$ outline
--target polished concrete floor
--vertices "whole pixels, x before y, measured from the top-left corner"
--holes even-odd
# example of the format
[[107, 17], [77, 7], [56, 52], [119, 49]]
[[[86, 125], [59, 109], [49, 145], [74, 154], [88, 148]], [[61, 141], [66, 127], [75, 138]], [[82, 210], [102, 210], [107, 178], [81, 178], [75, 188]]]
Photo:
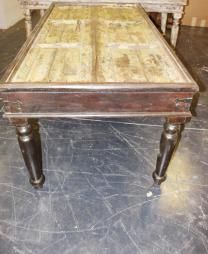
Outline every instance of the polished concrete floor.
[[[0, 119], [0, 254], [76, 254], [167, 254], [201, 254], [208, 253], [208, 91], [208, 29], [182, 27], [177, 48], [178, 54], [200, 85], [201, 92], [195, 116], [185, 129], [180, 143], [169, 168], [167, 181], [159, 188], [154, 186], [151, 175], [155, 166], [163, 120], [159, 118], [109, 119], [60, 119], [56, 120], [44, 119], [40, 121], [40, 130], [42, 142], [43, 164], [46, 180], [44, 188], [40, 190], [34, 190], [29, 184], [25, 167], [21, 156], [13, 127], [8, 125], [6, 120]], [[24, 27], [22, 21], [18, 25], [0, 35], [0, 71], [1, 75], [24, 41]]]

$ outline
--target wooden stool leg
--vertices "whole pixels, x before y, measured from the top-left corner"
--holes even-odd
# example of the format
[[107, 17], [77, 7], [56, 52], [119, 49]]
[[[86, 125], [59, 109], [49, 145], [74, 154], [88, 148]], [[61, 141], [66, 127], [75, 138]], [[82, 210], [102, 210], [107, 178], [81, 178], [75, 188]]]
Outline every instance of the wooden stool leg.
[[17, 132], [19, 144], [25, 163], [30, 177], [30, 183], [35, 187], [42, 187], [43, 184], [45, 180], [45, 178], [42, 171], [40, 150], [39, 152], [37, 143], [35, 141], [34, 136], [31, 125], [26, 121], [24, 124], [18, 125], [20, 124], [16, 124], [15, 123]]
[[173, 23], [171, 31], [171, 43], [173, 47], [176, 47], [177, 40], [179, 31], [179, 27], [181, 16], [182, 18], [182, 13], [174, 13], [173, 16]]
[[27, 38], [28, 38], [32, 31], [32, 22], [31, 13], [30, 9], [26, 9], [25, 12], [25, 20], [26, 34]]
[[167, 13], [162, 13], [161, 16], [161, 30], [164, 36], [166, 33], [167, 20], [168, 14]]
[[168, 166], [176, 146], [179, 139], [180, 135], [181, 124], [175, 124], [166, 122], [164, 126], [164, 130], [161, 137], [160, 146], [160, 152], [157, 158], [156, 169], [153, 173], [153, 176], [155, 183], [159, 184], [166, 180], [166, 174]]
[[40, 15], [41, 17], [44, 16], [45, 10], [44, 9], [40, 9]]

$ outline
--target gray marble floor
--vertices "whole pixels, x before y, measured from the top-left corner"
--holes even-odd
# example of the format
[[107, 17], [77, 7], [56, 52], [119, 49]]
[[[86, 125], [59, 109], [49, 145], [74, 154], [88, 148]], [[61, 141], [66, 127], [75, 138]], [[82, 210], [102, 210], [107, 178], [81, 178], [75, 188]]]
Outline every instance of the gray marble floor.
[[[14, 128], [3, 119], [0, 120], [0, 254], [61, 254], [143, 254], [162, 253], [201, 254], [208, 253], [208, 121], [208, 93], [206, 89], [208, 78], [208, 29], [194, 29], [183, 27], [180, 36], [177, 51], [200, 85], [201, 94], [194, 118], [187, 126], [183, 133], [181, 141], [169, 168], [167, 181], [159, 188], [154, 186], [151, 175], [155, 165], [163, 119], [148, 119], [144, 118], [124, 119], [60, 119], [56, 120], [44, 119], [40, 121], [40, 131], [42, 143], [43, 166], [46, 177], [46, 182], [42, 190], [34, 190], [29, 184], [26, 170], [18, 147]], [[24, 39], [24, 32], [22, 22], [11, 30], [0, 35], [0, 44], [6, 47], [0, 53], [5, 61], [0, 64], [2, 74], [8, 62], [15, 54]], [[18, 39], [7, 44], [8, 38], [12, 37]]]

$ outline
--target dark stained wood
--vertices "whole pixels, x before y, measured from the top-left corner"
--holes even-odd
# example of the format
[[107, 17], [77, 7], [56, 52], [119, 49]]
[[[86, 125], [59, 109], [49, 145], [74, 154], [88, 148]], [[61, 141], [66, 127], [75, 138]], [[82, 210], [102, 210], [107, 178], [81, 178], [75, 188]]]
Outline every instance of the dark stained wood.
[[180, 137], [181, 128], [181, 124], [175, 124], [167, 122], [164, 125], [164, 129], [162, 135], [161, 134], [160, 147], [160, 151], [157, 158], [156, 168], [154, 172], [153, 173], [153, 177], [155, 181], [155, 183], [160, 184], [166, 179], [166, 174], [168, 166], [173, 154]]
[[[56, 4], [54, 3], [44, 16], [13, 62], [2, 80], [0, 90], [0, 97], [2, 97], [4, 102], [4, 117], [6, 117], [16, 126], [20, 147], [33, 185], [38, 186], [43, 184], [44, 178], [37, 154], [39, 153], [34, 139], [31, 127], [28, 123], [28, 118], [55, 117], [124, 117], [147, 116], [155, 116], [166, 117], [166, 122], [163, 133], [161, 137], [160, 152], [158, 156], [156, 169], [153, 175], [156, 183], [162, 182], [165, 178], [168, 165], [173, 153], [180, 135], [180, 126], [190, 120], [191, 116], [190, 107], [192, 103], [193, 96], [198, 92], [198, 87], [176, 55], [159, 33], [145, 14], [143, 16], [162, 47], [165, 53], [165, 57], [170, 58], [173, 64], [173, 69], [176, 69], [182, 79], [181, 83], [174, 77], [174, 82], [160, 82], [156, 83], [150, 82], [108, 82], [98, 83], [96, 73], [98, 68], [97, 63], [97, 56], [100, 52], [100, 48], [96, 47], [97, 36], [96, 31], [91, 31], [93, 36], [93, 78], [92, 82], [80, 83], [82, 82], [29, 82], [28, 80], [21, 82], [13, 82], [12, 79], [17, 72], [27, 54]], [[92, 29], [96, 29], [96, 24], [94, 19]], [[67, 5], [62, 2], [61, 5]]]
[[30, 179], [30, 183], [36, 188], [42, 187], [43, 184], [45, 180], [44, 173], [43, 175], [42, 169], [41, 154], [34, 136], [31, 124], [28, 123], [27, 119], [16, 119], [15, 123], [16, 127], [16, 130], [18, 138], [19, 146], [27, 168]]
[[[98, 92], [94, 91], [82, 92], [30, 92], [6, 92], [6, 113], [15, 113], [19, 112], [24, 113], [60, 113], [93, 112], [97, 113], [108, 112], [110, 113], [115, 112], [120, 113], [131, 112], [131, 113], [135, 112], [152, 113], [152, 114], [161, 112], [189, 112], [193, 93], [182, 92], [180, 93], [157, 92], [153, 93], [149, 92], [127, 91], [129, 92], [121, 91], [107, 91], [103, 90]], [[178, 98], [179, 100], [190, 99], [190, 101], [177, 103]]]
[[166, 123], [171, 124], [176, 124], [183, 125], [185, 124], [191, 120], [191, 117], [182, 117], [178, 116], [170, 117], [170, 116], [166, 118]]

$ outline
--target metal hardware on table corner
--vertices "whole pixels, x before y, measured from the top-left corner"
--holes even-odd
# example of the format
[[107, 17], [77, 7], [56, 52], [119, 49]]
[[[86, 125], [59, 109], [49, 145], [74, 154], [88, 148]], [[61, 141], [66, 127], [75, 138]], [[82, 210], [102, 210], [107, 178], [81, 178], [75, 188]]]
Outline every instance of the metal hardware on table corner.
[[14, 112], [22, 112], [22, 102], [18, 100], [19, 101], [4, 101], [4, 107], [5, 111]]
[[193, 98], [176, 98], [175, 103], [176, 101], [176, 107], [178, 107], [182, 105], [180, 104], [184, 104], [185, 109], [188, 110], [189, 110], [191, 105], [192, 99]]

